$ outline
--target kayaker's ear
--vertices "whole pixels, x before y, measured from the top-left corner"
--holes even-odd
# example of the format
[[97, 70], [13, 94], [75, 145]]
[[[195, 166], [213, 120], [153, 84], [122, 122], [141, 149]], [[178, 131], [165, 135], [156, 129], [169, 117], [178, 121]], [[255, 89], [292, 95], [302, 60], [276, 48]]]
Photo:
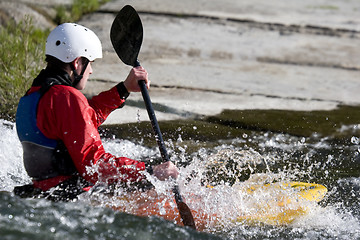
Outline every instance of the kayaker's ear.
[[80, 61], [81, 57], [78, 57], [70, 63], [71, 65], [71, 69], [75, 70], [78, 69], [79, 65], [81, 64]]

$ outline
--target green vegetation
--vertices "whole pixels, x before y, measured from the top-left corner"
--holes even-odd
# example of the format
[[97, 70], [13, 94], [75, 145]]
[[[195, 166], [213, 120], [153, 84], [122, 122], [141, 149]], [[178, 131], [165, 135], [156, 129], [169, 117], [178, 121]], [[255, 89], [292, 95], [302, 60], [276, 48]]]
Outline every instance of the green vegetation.
[[56, 8], [56, 14], [55, 21], [58, 25], [59, 24], [66, 22], [75, 22], [80, 19], [80, 17], [84, 15], [85, 14], [96, 11], [101, 5], [109, 1], [110, 0], [74, 0], [72, 5], [71, 6], [67, 6], [61, 5], [57, 7]]
[[331, 5], [318, 5], [316, 6], [309, 6], [307, 7], [311, 9], [315, 9], [330, 10], [339, 10], [339, 7]]
[[40, 69], [44, 67], [44, 45], [48, 32], [34, 28], [31, 17], [25, 17], [25, 19], [18, 24], [11, 22], [5, 27], [0, 27], [0, 118], [10, 120], [14, 120], [17, 106], [19, 99], [27, 90], [38, 73]]
[[[238, 128], [256, 131], [266, 131], [280, 133], [284, 133], [296, 136], [309, 137], [314, 134], [324, 137], [330, 137], [339, 141], [353, 134], [356, 135], [360, 133], [360, 129], [346, 128], [346, 126], [354, 126], [359, 124], [360, 114], [360, 106], [352, 106], [340, 105], [338, 108], [330, 111], [298, 111], [276, 110], [243, 110], [239, 111], [233, 110], [227, 110], [216, 116], [208, 118], [208, 122], [229, 126], [233, 128]], [[358, 131], [356, 134], [353, 131]]]
[[[31, 19], [28, 15], [19, 24], [9, 20], [6, 26], [0, 26], [0, 114], [0, 118], [12, 121], [14, 121], [18, 102], [20, 97], [24, 95], [26, 91], [30, 86], [33, 80], [37, 75], [41, 69], [45, 67], [45, 54], [44, 52], [46, 39], [50, 29], [45, 31], [35, 28]], [[74, 0], [73, 4], [68, 7], [63, 6], [57, 7], [57, 14], [54, 20], [57, 24], [65, 22], [74, 22], [80, 19], [82, 15], [95, 11], [103, 4], [110, 0]]]

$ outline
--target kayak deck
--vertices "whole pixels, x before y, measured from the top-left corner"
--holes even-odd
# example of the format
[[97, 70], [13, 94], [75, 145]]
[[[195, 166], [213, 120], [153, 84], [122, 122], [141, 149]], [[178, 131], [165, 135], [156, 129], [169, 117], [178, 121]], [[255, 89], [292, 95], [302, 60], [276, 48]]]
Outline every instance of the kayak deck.
[[[297, 219], [307, 214], [309, 208], [324, 198], [327, 192], [327, 188], [320, 184], [297, 182], [279, 182], [270, 184], [261, 184], [239, 185], [234, 187], [237, 196], [241, 196], [241, 202], [239, 199], [239, 206], [243, 206], [247, 201], [251, 207], [245, 210], [239, 208], [237, 215], [220, 213], [221, 209], [215, 209], [219, 211], [206, 211], [207, 204], [203, 202], [201, 197], [194, 194], [187, 196], [184, 200], [189, 206], [194, 217], [197, 229], [201, 231], [205, 229], [222, 225], [226, 222], [230, 222], [234, 223], [241, 222], [248, 224], [255, 224], [257, 223], [275, 225], [283, 225], [290, 224]], [[115, 210], [144, 217], [157, 216], [173, 222], [177, 224], [182, 225], [181, 219], [174, 200], [171, 194], [160, 194], [153, 190], [149, 190], [145, 192], [135, 192], [117, 197], [116, 201], [108, 205]], [[216, 194], [217, 189], [211, 187], [206, 189], [209, 194]]]

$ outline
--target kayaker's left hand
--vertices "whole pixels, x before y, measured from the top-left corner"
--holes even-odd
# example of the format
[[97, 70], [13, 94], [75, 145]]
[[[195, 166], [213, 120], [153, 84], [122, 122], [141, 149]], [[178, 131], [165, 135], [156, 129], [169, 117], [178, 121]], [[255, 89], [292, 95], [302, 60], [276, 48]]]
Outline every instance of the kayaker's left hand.
[[179, 170], [178, 169], [172, 162], [169, 161], [155, 166], [153, 166], [153, 175], [157, 177], [158, 179], [162, 181], [166, 180], [170, 178], [176, 179], [177, 178], [179, 174]]

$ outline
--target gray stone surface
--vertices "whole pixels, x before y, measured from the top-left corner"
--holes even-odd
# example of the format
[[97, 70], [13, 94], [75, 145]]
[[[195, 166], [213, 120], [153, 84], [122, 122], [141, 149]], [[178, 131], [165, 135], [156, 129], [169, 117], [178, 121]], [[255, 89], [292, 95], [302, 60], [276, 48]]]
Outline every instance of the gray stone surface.
[[39, 28], [43, 29], [47, 29], [52, 27], [53, 25], [48, 20], [42, 13], [40, 13], [32, 8], [31, 5], [25, 4], [20, 1], [13, 1], [1, 0], [0, 3], [0, 25], [5, 25], [8, 21], [13, 20], [18, 23], [19, 22], [25, 18], [25, 16], [30, 16], [32, 19], [33, 23], [35, 23]]
[[[102, 40], [104, 51], [104, 58], [93, 63], [94, 74], [84, 93], [90, 95], [106, 89], [125, 78], [129, 70], [118, 58], [112, 48], [109, 37], [110, 26], [116, 14], [125, 4], [131, 4], [139, 11], [144, 27], [144, 40], [139, 58], [143, 66], [148, 70], [152, 86], [150, 94], [155, 107], [158, 120], [183, 118], [216, 114], [225, 109], [282, 109], [299, 110], [332, 109], [339, 104], [360, 105], [359, 83], [360, 57], [360, 0], [319, 0], [315, 2], [310, 0], [295, 1], [277, 0], [272, 1], [260, 0], [245, 0], [241, 1], [219, 0], [176, 1], [164, 0], [140, 0], [124, 1], [116, 0], [103, 5], [100, 11], [83, 17], [80, 23], [94, 30]], [[132, 93], [125, 109], [113, 112], [105, 123], [135, 122], [149, 119], [143, 107], [141, 93]]]
[[308, 25], [335, 28], [341, 28], [353, 30], [360, 30], [360, 2], [356, 0], [300, 0], [287, 1], [285, 0], [274, 0], [270, 1], [262, 0], [196, 0], [198, 1], [188, 0], [177, 1], [169, 0], [133, 0], [129, 1], [117, 0], [104, 5], [102, 9], [111, 11], [116, 10], [127, 4], [134, 6], [138, 11], [171, 13], [176, 14], [184, 14], [225, 18], [239, 19], [243, 20], [247, 19], [261, 22], [274, 23], [280, 23], [288, 25], [294, 24], [299, 25]]

